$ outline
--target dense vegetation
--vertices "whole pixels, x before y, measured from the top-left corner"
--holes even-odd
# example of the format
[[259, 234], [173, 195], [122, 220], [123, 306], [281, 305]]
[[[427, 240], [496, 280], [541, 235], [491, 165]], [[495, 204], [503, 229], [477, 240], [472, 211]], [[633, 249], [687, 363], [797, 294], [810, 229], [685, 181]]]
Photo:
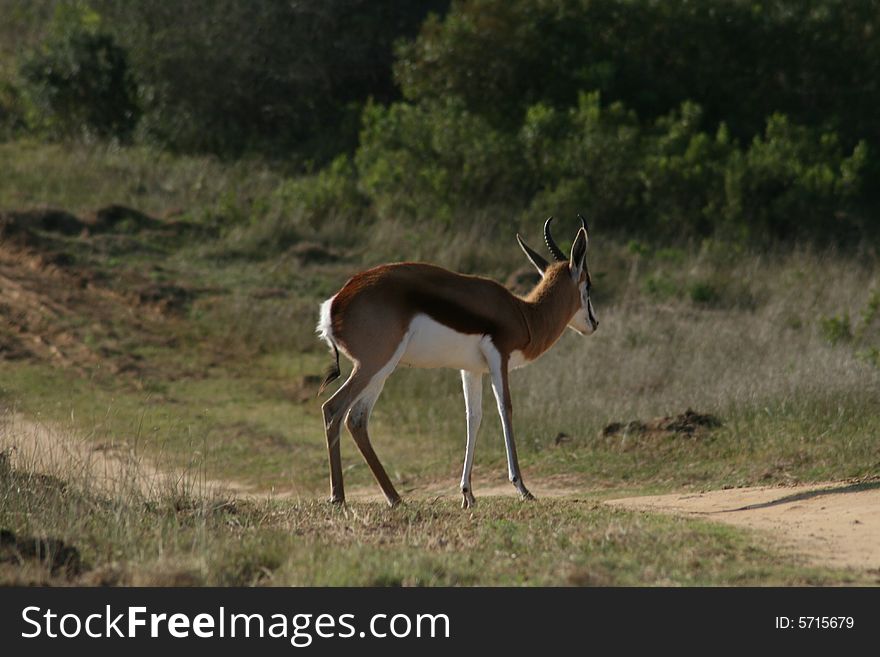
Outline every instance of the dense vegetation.
[[189, 2], [182, 5], [148, 1], [6, 2], [2, 51], [14, 61], [0, 69], [0, 124], [6, 137], [29, 133], [58, 138], [89, 136], [150, 142], [179, 152], [265, 157], [293, 172], [331, 166], [318, 178], [323, 212], [356, 207], [362, 218], [439, 219], [451, 223], [585, 211], [608, 231], [667, 239], [718, 237], [728, 240], [813, 238], [849, 244], [875, 235], [871, 219], [879, 202], [874, 181], [880, 171], [880, 134], [873, 110], [880, 104], [880, 44], [875, 3], [867, 0], [657, 2], [649, 0], [477, 0], [368, 3], [362, 0], [247, 5], [231, 0]]

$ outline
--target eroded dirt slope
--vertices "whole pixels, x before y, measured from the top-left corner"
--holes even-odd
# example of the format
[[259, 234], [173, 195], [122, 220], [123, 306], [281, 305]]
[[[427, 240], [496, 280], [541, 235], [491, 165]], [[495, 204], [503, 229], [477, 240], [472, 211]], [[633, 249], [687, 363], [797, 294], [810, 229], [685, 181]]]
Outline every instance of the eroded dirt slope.
[[[146, 272], [129, 269], [108, 272], [89, 267], [85, 253], [121, 247], [120, 243], [142, 238], [147, 230], [154, 236], [179, 229], [126, 208], [113, 206], [96, 211], [89, 219], [80, 219], [63, 211], [47, 209], [24, 212], [0, 212], [0, 360], [34, 360], [84, 372], [101, 368], [113, 374], [137, 373], [141, 365], [130, 346], [169, 339], [162, 327], [187, 300], [187, 289], [154, 281]], [[123, 227], [129, 232], [112, 232]]]

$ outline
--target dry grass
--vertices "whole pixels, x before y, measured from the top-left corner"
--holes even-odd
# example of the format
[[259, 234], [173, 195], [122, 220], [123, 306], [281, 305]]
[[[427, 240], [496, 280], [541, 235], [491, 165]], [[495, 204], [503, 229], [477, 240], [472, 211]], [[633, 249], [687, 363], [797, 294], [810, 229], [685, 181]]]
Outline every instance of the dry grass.
[[795, 253], [771, 264], [761, 256], [745, 256], [742, 262], [722, 275], [747, 287], [749, 296], [760, 300], [754, 309], [701, 308], [680, 299], [655, 304], [643, 298], [611, 304], [601, 309], [602, 329], [590, 340], [565, 339], [559, 349], [520, 379], [532, 379], [521, 391], [535, 407], [553, 409], [551, 417], [560, 419], [576, 408], [566, 402], [566, 390], [578, 390], [581, 394], [574, 396], [583, 414], [598, 417], [600, 423], [612, 418], [651, 417], [690, 405], [729, 416], [731, 411], [743, 407], [763, 408], [798, 403], [798, 399], [839, 398], [857, 400], [863, 393], [874, 394], [880, 381], [880, 372], [849, 349], [829, 344], [819, 332], [822, 317], [843, 311], [853, 314], [865, 306], [871, 289], [880, 285], [872, 269], [855, 267], [841, 260]]

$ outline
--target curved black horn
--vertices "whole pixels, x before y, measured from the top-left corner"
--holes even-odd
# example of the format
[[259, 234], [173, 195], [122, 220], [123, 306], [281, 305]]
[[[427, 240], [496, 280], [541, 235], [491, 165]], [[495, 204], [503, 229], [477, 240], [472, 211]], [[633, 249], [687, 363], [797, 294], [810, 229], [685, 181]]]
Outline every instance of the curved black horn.
[[582, 225], [589, 238], [589, 230], [586, 219], [585, 219], [579, 212], [577, 216], [579, 220], [580, 218]]
[[549, 265], [549, 263], [539, 254], [526, 244], [517, 232], [516, 238], [521, 248], [530, 260], [541, 273], [545, 272]]
[[550, 224], [554, 217], [550, 216], [546, 221], [544, 225], [544, 237], [546, 245], [556, 261], [565, 261], [569, 259], [567, 257], [558, 246], [552, 236], [550, 230]]

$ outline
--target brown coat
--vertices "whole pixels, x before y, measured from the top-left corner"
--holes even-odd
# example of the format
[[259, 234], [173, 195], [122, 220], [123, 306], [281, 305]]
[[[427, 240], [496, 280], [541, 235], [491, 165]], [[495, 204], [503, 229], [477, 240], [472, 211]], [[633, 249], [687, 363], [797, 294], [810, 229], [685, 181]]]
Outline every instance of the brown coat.
[[390, 357], [405, 334], [413, 317], [421, 313], [460, 333], [488, 335], [505, 358], [518, 349], [529, 360], [535, 359], [558, 339], [580, 303], [576, 285], [571, 281], [567, 263], [557, 263], [548, 268], [543, 279], [526, 298], [517, 297], [497, 282], [486, 278], [459, 274], [434, 265], [408, 262], [378, 266], [353, 276], [336, 295], [331, 306], [331, 324], [334, 338], [344, 352], [362, 363], [365, 357], [379, 365]]

